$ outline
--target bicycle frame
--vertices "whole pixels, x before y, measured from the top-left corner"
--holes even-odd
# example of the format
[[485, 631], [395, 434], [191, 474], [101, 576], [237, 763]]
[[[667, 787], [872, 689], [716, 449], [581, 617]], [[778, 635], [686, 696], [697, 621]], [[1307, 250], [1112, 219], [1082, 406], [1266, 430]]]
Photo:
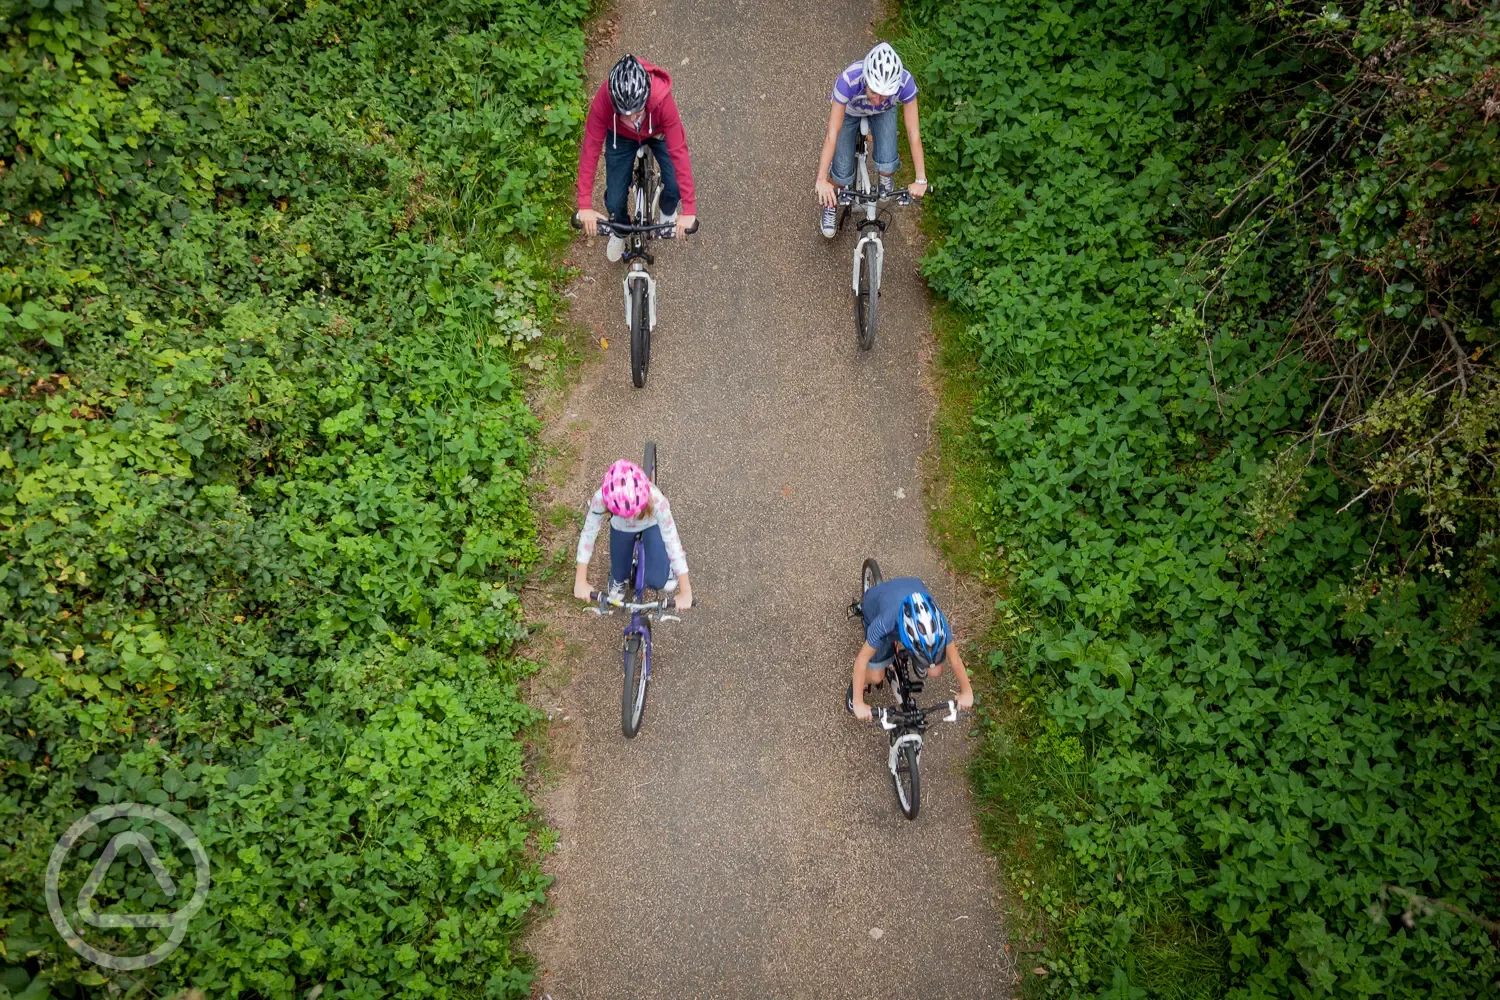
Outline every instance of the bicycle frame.
[[[865, 244], [872, 242], [876, 245], [874, 272], [871, 276], [871, 289], [878, 289], [883, 270], [883, 243], [879, 234], [884, 227], [878, 218], [878, 206], [874, 201], [863, 202], [865, 218], [857, 224], [862, 234], [855, 248], [853, 261], [851, 287], [854, 294], [858, 296]], [[868, 167], [868, 149], [870, 130], [867, 119], [861, 118], [859, 125], [860, 138], [856, 151], [857, 185], [860, 195], [868, 195], [874, 192]]]
[[[630, 265], [622, 282], [625, 322], [628, 328], [631, 322], [631, 284], [636, 283], [644, 284], [648, 305], [648, 326], [653, 332], [657, 319], [656, 282], [645, 267], [655, 261], [645, 248], [646, 238], [644, 233], [634, 233], [627, 241], [627, 247], [622, 259]], [[646, 193], [647, 175], [645, 157], [652, 155], [644, 143], [636, 149], [632, 185], [634, 189], [633, 224], [646, 225], [648, 219], [654, 218], [659, 207], [663, 186], [658, 181], [650, 195], [649, 212]]]
[[[651, 632], [648, 621], [642, 614], [641, 608], [632, 609], [630, 622], [622, 632], [626, 645], [622, 649], [628, 649], [628, 641], [632, 635], [640, 636], [642, 644], [642, 669], [645, 682], [649, 683], [652, 647]], [[645, 561], [644, 542], [642, 536], [638, 535], [635, 540], [633, 550], [634, 571], [633, 588], [633, 596], [636, 602], [640, 602], [645, 590]], [[629, 652], [624, 651], [621, 657], [629, 657]]]

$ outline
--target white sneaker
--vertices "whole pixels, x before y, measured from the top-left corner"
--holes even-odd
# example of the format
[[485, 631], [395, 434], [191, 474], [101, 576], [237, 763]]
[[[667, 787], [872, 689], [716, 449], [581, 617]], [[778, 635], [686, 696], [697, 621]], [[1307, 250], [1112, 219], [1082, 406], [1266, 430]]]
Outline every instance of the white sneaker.
[[611, 262], [618, 262], [622, 258], [625, 247], [625, 239], [617, 235], [611, 235], [608, 240], [606, 251], [607, 260]]
[[668, 594], [675, 593], [678, 588], [678, 580], [675, 574], [670, 574], [663, 588], [663, 592]]
[[660, 215], [658, 220], [660, 224], [675, 224], [678, 218], [678, 212], [674, 212], [669, 215]]
[[824, 206], [821, 211], [820, 222], [821, 233], [826, 238], [834, 238], [837, 231], [837, 207]]
[[610, 582], [607, 593], [607, 600], [611, 603], [624, 601], [625, 593], [625, 586], [623, 582]]

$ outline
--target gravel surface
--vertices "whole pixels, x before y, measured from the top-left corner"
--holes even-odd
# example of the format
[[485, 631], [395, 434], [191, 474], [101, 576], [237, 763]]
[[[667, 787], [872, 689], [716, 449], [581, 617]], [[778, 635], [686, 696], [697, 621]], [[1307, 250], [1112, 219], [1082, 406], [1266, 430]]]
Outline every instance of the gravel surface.
[[[575, 500], [580, 512], [604, 467], [618, 456], [638, 457], [645, 438], [660, 442], [660, 477], [682, 532], [699, 604], [680, 626], [659, 625], [645, 722], [636, 740], [620, 735], [619, 620], [570, 620], [564, 628], [587, 638], [591, 651], [564, 697], [575, 747], [568, 775], [543, 803], [562, 845], [552, 859], [554, 913], [531, 937], [542, 969], [536, 996], [580, 998], [972, 998], [1007, 996], [1016, 971], [1000, 921], [993, 864], [982, 851], [964, 771], [968, 750], [963, 726], [935, 726], [922, 759], [923, 812], [914, 823], [901, 816], [889, 781], [882, 733], [847, 716], [842, 696], [862, 633], [845, 615], [865, 555], [878, 557], [887, 574], [921, 574], [944, 602], [953, 586], [926, 538], [919, 459], [928, 445], [933, 400], [921, 368], [929, 338], [915, 213], [900, 212], [888, 235], [881, 329], [872, 355], [857, 356], [848, 283], [854, 238], [826, 241], [817, 233], [811, 188], [833, 75], [869, 48], [874, 7], [850, 0], [816, 5], [762, 0], [618, 0], [618, 39], [599, 45], [590, 77], [597, 84], [618, 52], [632, 51], [672, 71], [695, 165], [702, 232], [691, 240], [658, 244], [659, 316], [648, 388], [632, 389], [618, 267], [603, 260], [603, 239], [575, 250], [586, 276], [577, 283], [576, 317], [609, 337], [610, 347], [564, 408], [587, 430]], [[607, 558], [602, 541], [592, 575], [599, 584]]]

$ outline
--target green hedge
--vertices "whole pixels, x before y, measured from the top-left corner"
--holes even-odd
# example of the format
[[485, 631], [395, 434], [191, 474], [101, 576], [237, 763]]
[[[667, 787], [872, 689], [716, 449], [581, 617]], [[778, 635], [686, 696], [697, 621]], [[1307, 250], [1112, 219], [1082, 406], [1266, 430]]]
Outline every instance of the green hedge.
[[[516, 367], [546, 365], [556, 300], [550, 249], [561, 241], [582, 102], [585, 0], [384, 0], [154, 3], [36, 0], [5, 5], [0, 73], [0, 241], [6, 266], [0, 270], [0, 620], [10, 668], [0, 672], [0, 970], [0, 995], [71, 995], [104, 984], [161, 995], [191, 985], [213, 996], [300, 997], [320, 983], [330, 996], [527, 996], [530, 976], [511, 942], [545, 888], [523, 772], [524, 733], [534, 718], [517, 685], [532, 668], [513, 652], [524, 631], [512, 584], [537, 556], [528, 485], [536, 429]], [[53, 931], [39, 890], [53, 841], [95, 803], [152, 802], [185, 818], [209, 847], [213, 890], [182, 948], [151, 971], [115, 974], [83, 964]], [[102, 898], [170, 910], [144, 868], [116, 862]], [[157, 932], [96, 932], [89, 940], [116, 953], [143, 953]], [[65, 871], [63, 899], [71, 900], [104, 839], [95, 836]], [[168, 859], [191, 891], [191, 869], [180, 851]]]
[[[1486, 930], [1463, 915], [1500, 917], [1496, 686], [1500, 676], [1495, 566], [1497, 402], [1493, 372], [1480, 359], [1496, 338], [1494, 267], [1443, 264], [1494, 253], [1497, 124], [1484, 108], [1500, 30], [1494, 8], [1370, 6], [1353, 19], [1321, 6], [1118, 2], [906, 2], [903, 11], [922, 99], [942, 234], [924, 263], [929, 282], [956, 308], [961, 349], [979, 368], [969, 441], [978, 453], [978, 538], [1010, 581], [1010, 640], [991, 658], [1005, 685], [1009, 729], [993, 733], [976, 778], [1018, 894], [1057, 928], [1031, 989], [1077, 997], [1475, 997], [1494, 990], [1500, 963]], [[1434, 382], [1396, 370], [1389, 398], [1436, 399], [1468, 423], [1416, 464], [1452, 476], [1452, 503], [1415, 478], [1380, 479], [1399, 443], [1427, 437], [1426, 424], [1380, 415], [1342, 434], [1340, 450], [1305, 440], [1348, 361], [1383, 351], [1385, 323], [1433, 359]], [[1440, 326], [1410, 304], [1424, 296], [1454, 322], [1474, 365], [1462, 398]], [[1296, 137], [1304, 119], [1331, 135], [1302, 150]], [[1243, 190], [1271, 208], [1226, 209]], [[1367, 483], [1380, 491], [1344, 511]]]

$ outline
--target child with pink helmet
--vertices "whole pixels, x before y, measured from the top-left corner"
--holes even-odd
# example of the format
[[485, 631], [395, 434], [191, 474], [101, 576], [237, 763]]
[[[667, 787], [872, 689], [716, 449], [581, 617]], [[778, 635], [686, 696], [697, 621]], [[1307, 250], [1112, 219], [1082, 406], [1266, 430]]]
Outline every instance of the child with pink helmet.
[[675, 603], [679, 610], [691, 607], [693, 599], [686, 558], [667, 499], [639, 466], [625, 459], [613, 463], [605, 473], [600, 489], [593, 495], [577, 549], [574, 594], [580, 600], [589, 601], [591, 589], [587, 579], [587, 569], [606, 513], [611, 514], [609, 591], [612, 598], [621, 595], [630, 572], [632, 552], [636, 537], [641, 535], [644, 545], [646, 586], [661, 591], [675, 575], [677, 587]]

